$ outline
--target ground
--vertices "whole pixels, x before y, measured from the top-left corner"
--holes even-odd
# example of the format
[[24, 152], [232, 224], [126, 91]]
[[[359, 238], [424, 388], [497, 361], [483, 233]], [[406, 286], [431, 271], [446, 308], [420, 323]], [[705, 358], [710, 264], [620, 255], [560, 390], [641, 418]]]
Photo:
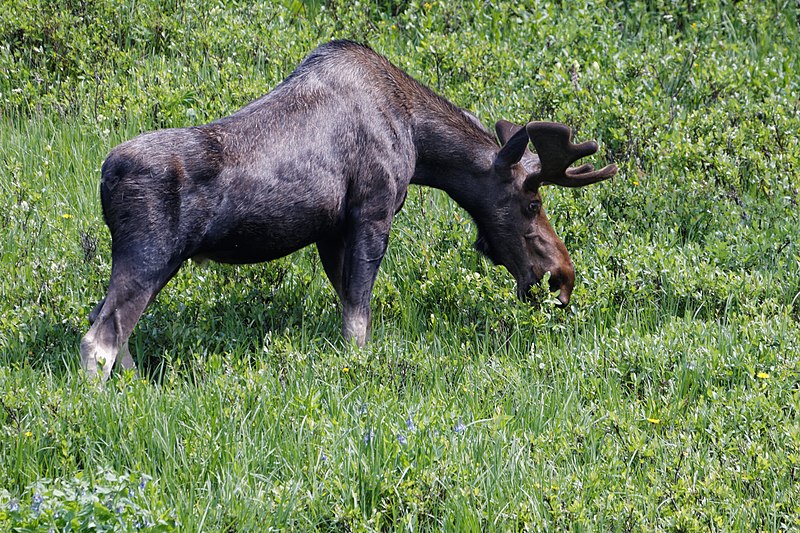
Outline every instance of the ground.
[[[800, 11], [761, 2], [558, 2], [521, 5], [512, 2], [222, 3], [144, 1], [133, 4], [13, 1], [0, 18], [0, 465], [0, 528], [79, 529], [227, 531], [275, 528], [339, 530], [790, 530], [799, 528], [800, 266], [798, 199]], [[594, 164], [617, 163], [621, 171], [613, 180], [579, 190], [546, 189], [543, 205], [576, 264], [577, 282], [569, 310], [559, 310], [543, 288], [533, 307], [516, 301], [512, 276], [474, 253], [475, 226], [461, 209], [438, 191], [414, 188], [397, 219], [374, 292], [373, 342], [361, 351], [342, 343], [337, 300], [312, 249], [269, 264], [242, 267], [189, 265], [167, 286], [135, 330], [130, 345], [142, 375], [118, 374], [101, 390], [84, 382], [79, 371], [79, 344], [89, 312], [104, 292], [110, 269], [110, 240], [102, 221], [98, 195], [99, 167], [110, 148], [142, 131], [203, 123], [231, 112], [278, 84], [313, 46], [334, 37], [363, 41], [491, 127], [495, 119], [561, 121], [576, 129], [576, 141], [598, 140]]]

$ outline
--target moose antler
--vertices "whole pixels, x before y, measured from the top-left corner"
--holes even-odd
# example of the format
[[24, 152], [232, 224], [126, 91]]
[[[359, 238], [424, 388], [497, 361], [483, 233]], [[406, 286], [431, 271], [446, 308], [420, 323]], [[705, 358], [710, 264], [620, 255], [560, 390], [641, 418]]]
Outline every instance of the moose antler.
[[530, 122], [525, 128], [531, 141], [535, 148], [540, 160], [540, 170], [528, 176], [524, 185], [527, 190], [534, 190], [542, 185], [553, 184], [568, 187], [580, 187], [610, 178], [616, 174], [617, 166], [612, 164], [598, 170], [588, 163], [574, 169], [568, 167], [579, 159], [595, 153], [598, 149], [597, 143], [593, 141], [576, 144], [570, 143], [571, 129], [564, 124], [550, 122]]

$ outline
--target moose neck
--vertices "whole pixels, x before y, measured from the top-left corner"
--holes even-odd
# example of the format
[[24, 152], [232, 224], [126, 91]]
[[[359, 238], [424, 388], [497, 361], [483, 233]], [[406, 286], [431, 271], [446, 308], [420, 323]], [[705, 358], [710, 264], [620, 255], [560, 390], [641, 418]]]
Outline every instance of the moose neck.
[[416, 169], [412, 183], [434, 187], [447, 192], [453, 199], [474, 216], [486, 202], [490, 187], [489, 178], [498, 146], [492, 134], [473, 117], [446, 101], [437, 97], [437, 102], [418, 107], [414, 117], [414, 141], [417, 153]]

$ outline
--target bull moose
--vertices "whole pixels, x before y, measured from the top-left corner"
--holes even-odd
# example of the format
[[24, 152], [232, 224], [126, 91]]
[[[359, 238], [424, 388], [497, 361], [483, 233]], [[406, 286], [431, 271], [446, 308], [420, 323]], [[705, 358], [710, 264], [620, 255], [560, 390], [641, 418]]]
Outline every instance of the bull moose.
[[[135, 367], [126, 342], [143, 311], [188, 258], [238, 264], [273, 260], [315, 243], [322, 265], [342, 304], [344, 338], [362, 347], [368, 338], [371, 318], [370, 299], [378, 269], [386, 250], [393, 216], [402, 208], [410, 183], [442, 189], [472, 216], [477, 226], [477, 249], [495, 263], [506, 267], [516, 280], [520, 299], [549, 271], [549, 285], [564, 306], [568, 303], [575, 281], [574, 267], [565, 246], [553, 230], [542, 207], [541, 187], [548, 184], [577, 188], [609, 178], [617, 172], [615, 164], [596, 170], [590, 165], [570, 167], [574, 162], [597, 151], [596, 142], [572, 143], [567, 125], [535, 121], [523, 126], [500, 120], [496, 125], [497, 139], [475, 116], [434, 93], [365, 45], [339, 40], [320, 45], [276, 88], [233, 114], [202, 126], [163, 130], [142, 134], [114, 148], [103, 163], [100, 191], [104, 219], [111, 233], [112, 268], [107, 294], [89, 315], [91, 327], [81, 342], [81, 364], [86, 374], [107, 379], [117, 358], [122, 368]], [[531, 141], [537, 154], [527, 149]]]

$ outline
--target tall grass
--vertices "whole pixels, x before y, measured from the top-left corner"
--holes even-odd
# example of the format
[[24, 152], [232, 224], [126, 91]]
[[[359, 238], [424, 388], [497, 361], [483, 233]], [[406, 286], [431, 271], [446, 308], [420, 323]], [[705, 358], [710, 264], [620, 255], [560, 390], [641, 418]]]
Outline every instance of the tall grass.
[[[792, 2], [582, 2], [533, 4], [468, 2], [262, 3], [56, 2], [13, 1], [0, 12], [0, 471], [0, 528], [237, 531], [277, 529], [321, 530], [791, 530], [799, 528], [800, 265], [798, 200], [800, 11]], [[103, 296], [110, 269], [109, 237], [102, 223], [97, 188], [100, 164], [111, 147], [143, 130], [198, 124], [229, 113], [276, 85], [313, 46], [334, 36], [364, 40], [415, 76], [484, 120], [562, 120], [603, 146], [595, 161], [614, 160], [623, 170], [613, 181], [581, 190], [546, 190], [545, 208], [575, 261], [578, 278], [571, 308], [562, 312], [543, 300], [533, 307], [515, 301], [513, 279], [471, 250], [476, 228], [463, 211], [437, 190], [413, 189], [396, 221], [375, 289], [373, 342], [361, 351], [342, 343], [338, 303], [311, 248], [265, 266], [186, 265], [149, 308], [130, 341], [142, 375], [117, 374], [102, 391], [86, 385], [79, 376], [78, 347], [89, 310]]]

